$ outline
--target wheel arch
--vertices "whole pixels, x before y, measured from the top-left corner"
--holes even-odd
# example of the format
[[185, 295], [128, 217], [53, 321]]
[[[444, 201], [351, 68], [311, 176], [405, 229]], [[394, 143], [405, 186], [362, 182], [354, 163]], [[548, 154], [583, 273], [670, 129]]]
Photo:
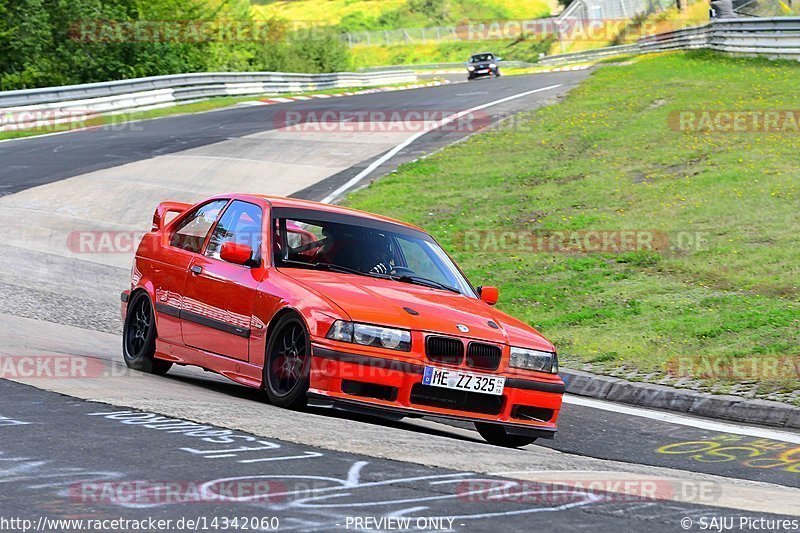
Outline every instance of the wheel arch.
[[311, 336], [308, 322], [301, 311], [291, 306], [287, 305], [276, 312], [267, 325], [264, 337], [262, 368], [262, 378], [261, 389], [263, 390], [267, 388], [266, 377], [266, 373], [269, 356], [267, 352], [272, 337], [278, 324], [284, 317], [293, 316], [299, 319], [304, 326], [309, 343], [309, 364], [311, 364], [312, 355], [310, 345]]
[[127, 318], [131, 303], [141, 294], [145, 294], [149, 301], [153, 312], [153, 325], [157, 338], [158, 336], [158, 315], [156, 310], [154, 297], [151, 291], [145, 286], [140, 285], [132, 290], [126, 304], [126, 320]]
[[267, 326], [265, 337], [264, 348], [265, 352], [264, 357], [264, 364], [266, 364], [267, 357], [266, 350], [268, 348], [270, 339], [274, 333], [276, 325], [284, 317], [290, 315], [294, 315], [300, 319], [303, 324], [310, 339], [311, 330], [310, 330], [308, 322], [301, 311], [291, 306], [285, 306], [275, 313]]

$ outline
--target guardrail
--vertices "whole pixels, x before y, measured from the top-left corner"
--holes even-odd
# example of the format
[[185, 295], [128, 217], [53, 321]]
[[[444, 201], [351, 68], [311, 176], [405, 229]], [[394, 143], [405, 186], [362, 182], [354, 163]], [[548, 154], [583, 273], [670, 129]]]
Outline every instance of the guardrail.
[[553, 65], [569, 63], [575, 63], [619, 55], [630, 53], [639, 53], [639, 48], [637, 44], [624, 45], [608, 47], [572, 53], [561, 54], [546, 56], [539, 60], [538, 65]]
[[633, 54], [673, 50], [683, 50], [704, 48], [732, 54], [748, 56], [761, 56], [773, 59], [785, 59], [800, 60], [800, 17], [772, 17], [766, 18], [718, 19], [705, 25], [686, 28], [641, 38], [634, 44], [602, 48], [588, 51], [548, 56], [541, 59], [538, 64], [562, 64], [588, 61], [621, 54]]
[[296, 92], [404, 83], [418, 81], [415, 73], [403, 70], [389, 72], [308, 74], [264, 72], [246, 73], [203, 73], [159, 76], [90, 84], [0, 92], [0, 130], [19, 129], [85, 119], [94, 115], [147, 110], [219, 96], [239, 96]]
[[342, 33], [341, 38], [350, 47], [378, 45], [386, 46], [416, 44], [435, 43], [453, 41], [470, 41], [477, 42], [482, 41], [513, 40], [528, 34], [541, 35], [543, 28], [551, 26], [555, 21], [555, 17], [542, 17], [544, 18], [521, 20], [501, 20], [489, 22], [477, 21], [458, 25], [416, 28], [403, 28], [391, 30], [382, 30]]

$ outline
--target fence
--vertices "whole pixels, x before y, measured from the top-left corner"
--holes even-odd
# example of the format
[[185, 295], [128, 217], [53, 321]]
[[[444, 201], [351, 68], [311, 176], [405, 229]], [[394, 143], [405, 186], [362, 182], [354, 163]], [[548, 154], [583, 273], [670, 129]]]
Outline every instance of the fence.
[[430, 42], [511, 40], [527, 35], [541, 36], [544, 28], [551, 28], [556, 18], [540, 18], [539, 19], [484, 22], [473, 22], [468, 24], [449, 26], [356, 32], [343, 33], [340, 37], [351, 47], [361, 46], [380, 45], [423, 44]]
[[574, 0], [569, 5], [557, 18], [561, 22], [569, 20], [630, 19], [642, 14], [655, 12], [675, 5], [675, 0]]
[[624, 54], [633, 54], [672, 50], [682, 50], [704, 48], [738, 55], [767, 57], [773, 59], [785, 59], [800, 60], [800, 17], [776, 17], [766, 18], [719, 19], [706, 25], [687, 28], [641, 38], [634, 44], [566, 54], [553, 55], [540, 59], [539, 64], [551, 65], [589, 61], [609, 56]]
[[91, 84], [0, 92], [0, 130], [28, 128], [44, 123], [49, 124], [78, 120], [92, 115], [147, 110], [219, 96], [238, 96], [295, 92], [413, 82], [417, 80], [417, 75], [408, 71], [378, 72], [363, 73], [304, 74], [264, 72], [256, 73], [204, 73], [160, 76]]

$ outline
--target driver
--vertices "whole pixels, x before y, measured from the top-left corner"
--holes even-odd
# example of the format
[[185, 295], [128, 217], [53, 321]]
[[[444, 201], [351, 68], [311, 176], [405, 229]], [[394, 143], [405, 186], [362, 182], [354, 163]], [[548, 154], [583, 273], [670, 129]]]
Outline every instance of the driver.
[[369, 272], [381, 274], [388, 274], [393, 270], [394, 266], [391, 252], [388, 240], [384, 235], [371, 233], [365, 233], [363, 243], [359, 248], [361, 251], [361, 260], [360, 269], [364, 272]]

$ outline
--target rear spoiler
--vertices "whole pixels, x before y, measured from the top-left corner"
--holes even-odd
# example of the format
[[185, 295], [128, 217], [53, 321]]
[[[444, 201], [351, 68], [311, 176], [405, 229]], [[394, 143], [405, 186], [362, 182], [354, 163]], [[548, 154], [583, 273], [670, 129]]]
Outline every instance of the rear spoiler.
[[192, 204], [177, 202], [162, 202], [157, 207], [153, 215], [151, 231], [158, 231], [164, 226], [167, 213], [175, 213], [176, 216], [186, 211]]

